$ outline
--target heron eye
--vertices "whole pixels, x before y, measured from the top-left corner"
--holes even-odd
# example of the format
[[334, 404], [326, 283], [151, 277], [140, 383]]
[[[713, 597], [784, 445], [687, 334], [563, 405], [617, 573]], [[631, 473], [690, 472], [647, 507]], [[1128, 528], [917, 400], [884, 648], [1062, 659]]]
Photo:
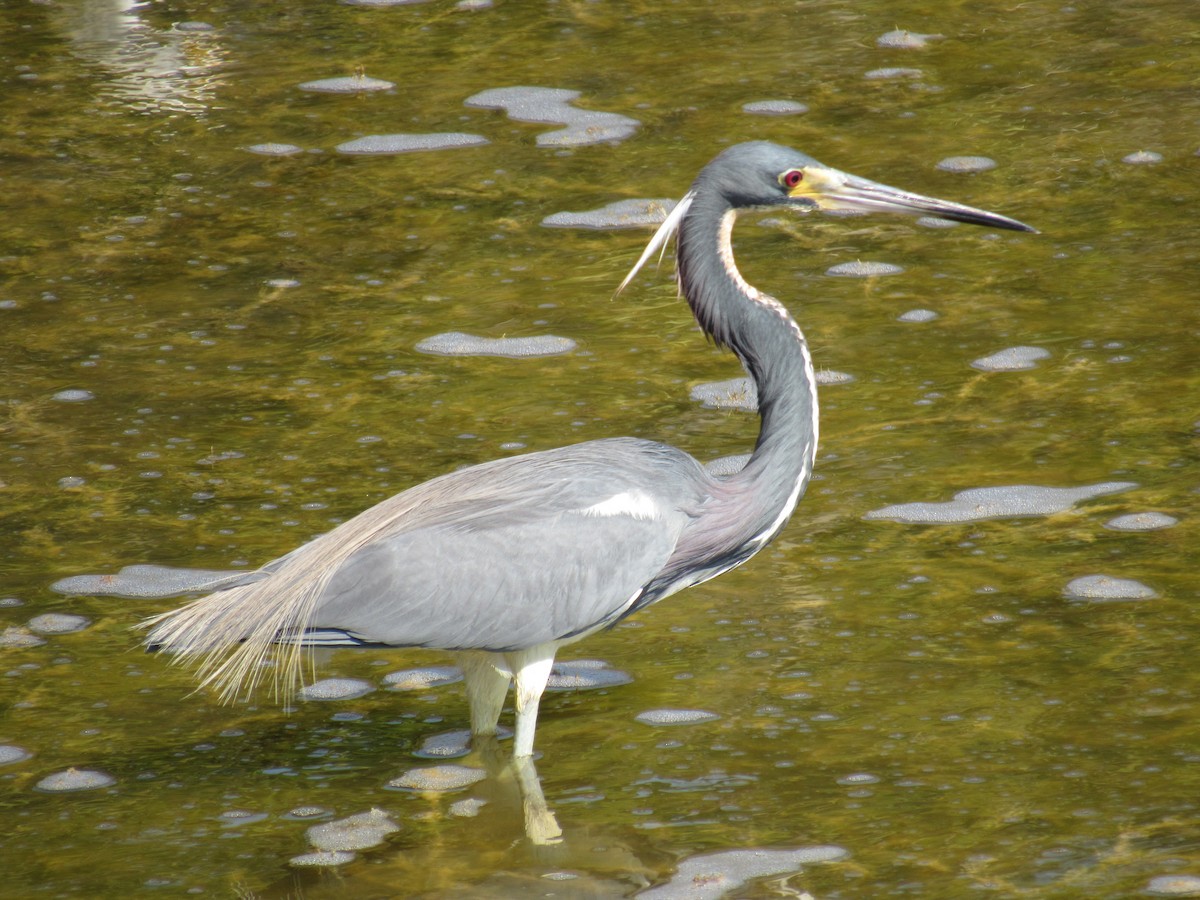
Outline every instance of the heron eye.
[[794, 169], [786, 172], [781, 176], [781, 182], [785, 187], [790, 189], [796, 187], [803, 179], [804, 175], [801, 170]]

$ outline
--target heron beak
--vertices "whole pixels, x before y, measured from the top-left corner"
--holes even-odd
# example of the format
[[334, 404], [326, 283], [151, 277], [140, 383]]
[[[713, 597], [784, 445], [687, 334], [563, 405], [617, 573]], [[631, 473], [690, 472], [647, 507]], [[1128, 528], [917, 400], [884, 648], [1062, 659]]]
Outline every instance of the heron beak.
[[788, 193], [793, 200], [813, 202], [819, 209], [836, 211], [883, 212], [935, 217], [959, 222], [1010, 230], [1036, 233], [1037, 229], [1011, 218], [954, 202], [937, 199], [901, 190], [832, 169], [809, 167], [804, 170], [804, 179]]

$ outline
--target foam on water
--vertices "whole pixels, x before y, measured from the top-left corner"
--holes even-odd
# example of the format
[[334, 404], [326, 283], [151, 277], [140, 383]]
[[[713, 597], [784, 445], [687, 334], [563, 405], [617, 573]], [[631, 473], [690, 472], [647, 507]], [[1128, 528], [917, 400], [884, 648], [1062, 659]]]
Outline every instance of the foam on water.
[[639, 893], [638, 900], [716, 900], [730, 895], [751, 880], [798, 872], [806, 865], [842, 860], [850, 856], [847, 850], [837, 846], [828, 845], [789, 849], [743, 849], [717, 852], [695, 856], [681, 861], [675, 874], [668, 883]]
[[299, 699], [313, 701], [325, 701], [353, 699], [361, 697], [374, 691], [376, 686], [365, 680], [346, 678], [328, 678], [316, 682], [303, 688], [298, 694]]
[[388, 787], [397, 788], [422, 793], [439, 793], [461, 790], [486, 778], [486, 772], [478, 768], [449, 764], [445, 765], [412, 769], [388, 783]]
[[424, 339], [415, 345], [416, 351], [433, 355], [460, 356], [492, 356], [520, 358], [557, 355], [569, 352], [576, 347], [576, 343], [568, 338], [551, 335], [524, 337], [485, 338], [459, 332], [447, 332]]
[[543, 219], [541, 224], [546, 227], [587, 229], [594, 230], [618, 230], [659, 226], [676, 205], [676, 201], [668, 199], [628, 199], [610, 203], [597, 209], [579, 212], [564, 211], [552, 214]]
[[944, 502], [916, 502], [889, 506], [866, 513], [864, 520], [888, 520], [910, 524], [948, 524], [981, 521], [989, 519], [1046, 516], [1067, 510], [1077, 503], [1097, 497], [1129, 490], [1136, 487], [1136, 483], [1122, 482], [1110, 482], [1072, 488], [1064, 488], [1022, 485], [976, 488], [957, 493], [952, 500]]

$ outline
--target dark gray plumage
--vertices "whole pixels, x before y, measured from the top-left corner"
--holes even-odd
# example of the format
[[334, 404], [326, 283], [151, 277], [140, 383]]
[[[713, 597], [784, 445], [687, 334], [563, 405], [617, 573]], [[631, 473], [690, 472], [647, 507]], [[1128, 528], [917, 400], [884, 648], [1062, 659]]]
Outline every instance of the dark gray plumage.
[[626, 438], [603, 440], [490, 462], [445, 475], [398, 494], [257, 572], [235, 577], [207, 596], [149, 621], [148, 643], [198, 663], [200, 677], [229, 697], [253, 688], [268, 671], [261, 664], [273, 644], [284, 644], [283, 661], [270, 672], [285, 689], [294, 688], [302, 672], [304, 646], [429, 646], [458, 652], [466, 674], [474, 735], [493, 735], [511, 681], [516, 680], [516, 757], [531, 756], [538, 704], [556, 650], [682, 588], [707, 580], [744, 562], [774, 538], [786, 522], [811, 476], [817, 443], [817, 397], [811, 359], [800, 329], [781, 304], [745, 283], [734, 264], [730, 235], [737, 212], [754, 206], [926, 213], [1001, 228], [1032, 231], [1020, 222], [968, 207], [906, 193], [833, 170], [789, 148], [758, 141], [731, 147], [708, 164], [653, 239], [625, 284], [655, 250], [677, 233], [678, 284], [705, 332], [740, 358], [757, 384], [762, 425], [754, 453], [742, 471], [718, 479], [682, 451], [656, 442]]

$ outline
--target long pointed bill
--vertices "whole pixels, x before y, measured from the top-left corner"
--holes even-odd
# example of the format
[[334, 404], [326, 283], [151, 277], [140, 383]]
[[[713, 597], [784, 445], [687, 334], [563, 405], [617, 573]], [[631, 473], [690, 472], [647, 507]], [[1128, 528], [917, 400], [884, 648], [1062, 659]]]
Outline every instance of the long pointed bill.
[[966, 223], [1010, 230], [1036, 233], [1036, 229], [1012, 218], [954, 202], [937, 199], [901, 190], [832, 169], [808, 167], [803, 172], [805, 178], [788, 193], [793, 199], [809, 201], [824, 210], [848, 210], [864, 212], [887, 212], [920, 216], [925, 215]]

